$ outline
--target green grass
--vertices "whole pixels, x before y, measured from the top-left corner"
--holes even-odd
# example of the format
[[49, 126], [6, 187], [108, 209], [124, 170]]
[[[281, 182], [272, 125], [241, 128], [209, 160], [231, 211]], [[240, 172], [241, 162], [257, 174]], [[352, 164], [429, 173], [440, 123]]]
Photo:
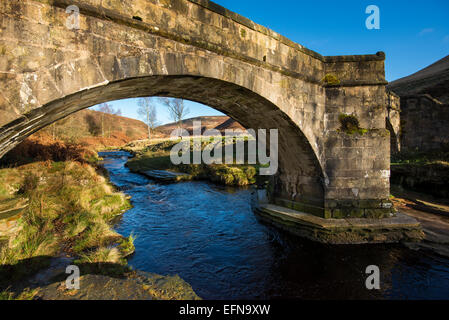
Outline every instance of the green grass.
[[136, 238], [135, 237], [132, 233], [130, 236], [126, 238], [122, 238], [119, 242], [119, 248], [121, 252], [122, 252], [124, 256], [128, 256], [134, 253], [135, 249], [134, 242]]
[[437, 164], [443, 166], [449, 166], [449, 150], [442, 150], [430, 152], [424, 152], [418, 150], [414, 151], [402, 152], [393, 155], [391, 160], [392, 164], [413, 164], [418, 165]]
[[[244, 186], [256, 183], [256, 178], [260, 166], [257, 164], [235, 164], [235, 146], [233, 156], [234, 164], [213, 164], [209, 165], [203, 164], [186, 164], [174, 165], [170, 158], [170, 152], [172, 148], [178, 141], [172, 141], [169, 140], [145, 147], [140, 150], [132, 149], [136, 156], [128, 161], [127, 165], [132, 172], [142, 172], [152, 170], [168, 170], [186, 173], [190, 175], [189, 179], [202, 180], [209, 180], [216, 183], [227, 185]], [[208, 140], [201, 142], [201, 149], [212, 146]], [[193, 140], [191, 140], [190, 151], [190, 159], [193, 160]], [[248, 145], [247, 139], [243, 138], [238, 139], [244, 139], [245, 147], [247, 151]], [[223, 146], [227, 143], [223, 138], [221, 142]], [[236, 138], [230, 143], [236, 144]], [[224, 147], [222, 149], [224, 160]]]
[[75, 261], [76, 264], [89, 263], [112, 263], [127, 264], [121, 259], [123, 259], [120, 251], [116, 248], [99, 247], [93, 250], [80, 254], [80, 258]]
[[22, 293], [17, 294], [8, 290], [0, 291], [0, 300], [33, 300], [37, 293], [38, 293], [38, 289], [32, 289], [26, 288], [26, 289], [21, 292]]

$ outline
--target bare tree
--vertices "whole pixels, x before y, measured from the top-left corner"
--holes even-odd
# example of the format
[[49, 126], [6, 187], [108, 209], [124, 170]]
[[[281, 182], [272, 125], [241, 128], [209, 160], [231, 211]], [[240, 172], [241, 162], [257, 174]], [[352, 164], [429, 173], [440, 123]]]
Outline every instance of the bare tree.
[[[159, 98], [161, 103], [167, 107], [169, 111], [171, 119], [177, 124], [178, 129], [180, 129], [181, 129], [182, 125], [182, 121], [190, 111], [188, 107], [184, 105], [184, 100], [182, 99], [169, 98], [163, 97], [165, 98]], [[179, 131], [180, 134], [180, 130]]]
[[140, 98], [138, 101], [138, 105], [139, 107], [137, 111], [139, 115], [144, 121], [148, 128], [148, 138], [150, 141], [151, 137], [151, 132], [160, 124], [157, 120], [157, 114], [155, 106], [152, 104], [152, 100], [149, 96], [144, 98]]
[[105, 114], [119, 115], [120, 117], [121, 113], [121, 111], [118, 107], [116, 111], [113, 106], [107, 103], [103, 103], [99, 105], [98, 110], [98, 111], [102, 112], [101, 119], [101, 125], [102, 137], [106, 136], [105, 135], [105, 125], [104, 118]]

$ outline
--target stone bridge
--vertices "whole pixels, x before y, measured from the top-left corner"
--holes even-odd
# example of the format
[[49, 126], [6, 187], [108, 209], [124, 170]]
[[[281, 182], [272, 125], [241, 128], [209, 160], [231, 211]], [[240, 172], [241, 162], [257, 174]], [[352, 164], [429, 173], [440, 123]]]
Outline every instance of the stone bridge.
[[[287, 39], [279, 34], [206, 0], [3, 0], [0, 4], [0, 157], [34, 132], [79, 110], [110, 100], [147, 96], [166, 96], [188, 99], [208, 105], [230, 116], [248, 128], [279, 128], [279, 170], [272, 180], [270, 198], [273, 203], [316, 215], [323, 218], [368, 217], [382, 218], [390, 215], [393, 210], [389, 201], [390, 137], [385, 124], [387, 109], [384, 72], [385, 54], [338, 56], [323, 56]], [[68, 28], [76, 17], [65, 9], [72, 4], [79, 8], [79, 29]]]

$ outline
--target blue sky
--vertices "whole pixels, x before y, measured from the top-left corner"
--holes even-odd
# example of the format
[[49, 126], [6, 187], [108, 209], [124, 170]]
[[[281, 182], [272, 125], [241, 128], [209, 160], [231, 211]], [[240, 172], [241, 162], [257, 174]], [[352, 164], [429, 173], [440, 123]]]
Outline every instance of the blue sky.
[[[219, 4], [275, 31], [306, 47], [325, 55], [372, 54], [382, 50], [386, 53], [386, 80], [391, 81], [411, 74], [427, 66], [449, 54], [449, 0], [428, 0], [424, 1], [410, 0], [371, 0], [317, 1], [285, 0], [281, 1], [263, 0], [214, 0]], [[365, 12], [367, 5], [376, 5], [380, 10], [380, 30], [368, 30], [365, 26], [365, 21], [368, 16]], [[112, 102], [113, 106], [120, 108], [124, 116], [137, 118], [137, 103], [135, 98]], [[196, 103], [188, 102], [191, 111], [188, 117], [203, 115], [221, 115], [218, 111]], [[171, 122], [165, 108], [157, 106], [159, 120], [163, 123]]]

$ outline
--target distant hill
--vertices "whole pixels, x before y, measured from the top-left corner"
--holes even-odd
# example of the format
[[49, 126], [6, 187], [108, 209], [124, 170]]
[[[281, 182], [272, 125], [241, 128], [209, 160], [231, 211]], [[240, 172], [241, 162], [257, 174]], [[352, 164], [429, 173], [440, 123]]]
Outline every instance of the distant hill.
[[[56, 122], [33, 135], [31, 139], [48, 142], [48, 144], [51, 139], [68, 143], [78, 143], [92, 148], [99, 149], [106, 147], [118, 147], [126, 144], [132, 141], [147, 139], [148, 135], [146, 124], [141, 121], [116, 115], [101, 112], [88, 109], [84, 109]], [[202, 128], [202, 132], [209, 129], [216, 129], [222, 132], [227, 129], [239, 129], [246, 130], [238, 122], [227, 116], [205, 116], [187, 119], [182, 121], [182, 126], [192, 134], [194, 121], [201, 121]], [[174, 123], [159, 126], [152, 135], [153, 138], [164, 138], [170, 136], [171, 132], [178, 126]]]
[[[246, 129], [237, 122], [231, 118], [227, 116], [204, 116], [187, 119], [182, 121], [182, 127], [188, 131], [191, 135], [193, 131], [193, 121], [201, 121], [202, 133], [206, 130], [212, 129], [216, 129], [222, 132], [226, 129], [239, 129], [244, 130]], [[165, 137], [170, 135], [177, 127], [177, 123], [168, 123], [170, 124], [163, 125], [156, 128], [156, 131]]]
[[140, 121], [116, 115], [86, 109], [77, 112], [46, 127], [26, 139], [1, 159], [0, 165], [8, 165], [48, 160], [59, 161], [75, 160], [80, 161], [84, 161], [89, 157], [93, 156], [93, 151], [109, 147], [120, 147], [134, 140], [146, 139], [148, 135], [146, 125]]
[[232, 118], [230, 118], [224, 122], [216, 127], [215, 129], [216, 129], [223, 132], [228, 129], [239, 130], [245, 130], [245, 128]]
[[143, 139], [147, 138], [147, 126], [142, 121], [120, 116], [87, 109], [84, 109], [56, 122], [42, 130], [41, 133], [44, 133], [53, 138], [68, 142], [80, 143], [97, 147], [120, 146], [129, 142], [129, 141]]
[[449, 103], [449, 56], [447, 56], [442, 59], [427, 67], [409, 76], [397, 80], [390, 83], [387, 88], [391, 90], [400, 96], [403, 96], [417, 94], [428, 94], [444, 103]]

